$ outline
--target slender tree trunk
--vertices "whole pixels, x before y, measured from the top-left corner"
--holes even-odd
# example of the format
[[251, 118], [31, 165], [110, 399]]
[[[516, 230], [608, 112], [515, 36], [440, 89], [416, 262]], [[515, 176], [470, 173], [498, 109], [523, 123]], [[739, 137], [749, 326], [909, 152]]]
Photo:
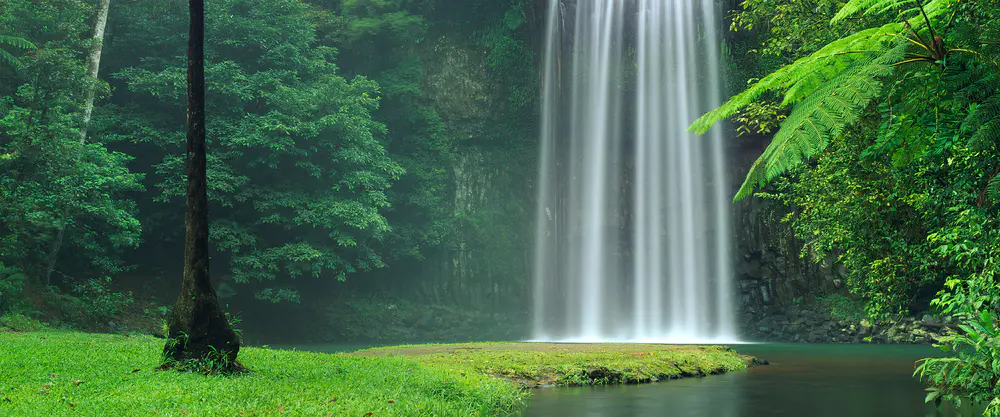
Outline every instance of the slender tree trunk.
[[99, 68], [110, 4], [110, 0], [100, 0], [94, 28], [94, 34], [90, 50], [88, 56], [88, 76], [94, 84], [86, 90], [85, 103], [82, 126], [80, 133], [80, 140], [81, 144], [85, 142], [92, 115], [96, 93], [96, 83], [98, 79], [99, 72]]
[[67, 217], [64, 213], [63, 218], [63, 222], [59, 227], [56, 237], [48, 256], [47, 263], [46, 272], [43, 285], [48, 286], [52, 285], [51, 276], [55, 269], [55, 268], [64, 238], [66, 226], [65, 221]]
[[[84, 145], [92, 115], [96, 93], [96, 85], [99, 74], [99, 69], [110, 5], [110, 0], [100, 0], [94, 25], [93, 37], [87, 59], [88, 67], [88, 77], [92, 84], [85, 89], [84, 110], [82, 125], [80, 132], [80, 143]], [[51, 285], [51, 276], [55, 268], [64, 239], [68, 215], [64, 212], [62, 224], [59, 229], [54, 243], [48, 257], [44, 282], [46, 286]]]
[[177, 361], [213, 359], [219, 371], [239, 370], [236, 360], [240, 345], [239, 338], [228, 322], [210, 279], [209, 266], [206, 160], [204, 49], [204, 0], [190, 0], [190, 31], [188, 55], [188, 90], [186, 167], [188, 184], [186, 200], [184, 270], [181, 292], [173, 309], [169, 326], [168, 341], [164, 349], [164, 357]]

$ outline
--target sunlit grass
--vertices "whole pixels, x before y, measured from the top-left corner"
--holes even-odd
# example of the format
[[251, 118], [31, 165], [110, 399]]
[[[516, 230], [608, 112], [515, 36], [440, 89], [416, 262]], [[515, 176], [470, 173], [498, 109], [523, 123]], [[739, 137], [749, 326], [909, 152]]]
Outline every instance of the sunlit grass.
[[634, 344], [478, 343], [457, 345], [417, 345], [369, 349], [355, 353], [359, 355], [407, 355], [420, 363], [464, 371], [468, 374], [483, 373], [509, 379], [526, 386], [547, 385], [582, 385], [647, 382], [744, 370], [750, 358], [743, 357], [725, 347], [709, 346]]
[[0, 416], [272, 416], [480, 416], [509, 414], [520, 408], [527, 393], [513, 384], [483, 374], [450, 369], [447, 363], [416, 362], [404, 357], [369, 357], [250, 348], [241, 349], [239, 360], [251, 370], [249, 374], [233, 377], [211, 376], [156, 370], [164, 340], [143, 336], [123, 336], [62, 332], [0, 333]]
[[492, 416], [513, 414], [522, 408], [528, 393], [522, 386], [603, 384], [647, 382], [746, 369], [746, 359], [723, 347], [617, 344], [481, 343], [454, 345], [419, 345], [370, 349], [348, 354], [333, 354], [254, 348], [241, 349], [240, 359], [252, 372], [238, 376], [212, 376], [157, 370], [163, 340], [145, 336], [119, 336], [60, 331], [17, 333], [0, 331], [0, 416], [361, 416]]

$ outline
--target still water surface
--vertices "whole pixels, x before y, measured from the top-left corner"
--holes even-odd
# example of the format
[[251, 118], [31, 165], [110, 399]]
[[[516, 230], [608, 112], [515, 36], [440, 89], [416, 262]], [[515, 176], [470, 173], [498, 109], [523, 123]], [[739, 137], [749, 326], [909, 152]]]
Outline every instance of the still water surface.
[[929, 346], [768, 344], [735, 346], [736, 351], [769, 360], [771, 365], [752, 368], [746, 372], [634, 386], [544, 389], [534, 391], [524, 417], [776, 417], [780, 416], [813, 417], [952, 417], [975, 415], [971, 410], [957, 411], [946, 405], [939, 412], [931, 405], [924, 405], [924, 387], [917, 379], [911, 377], [916, 359], [940, 353]]

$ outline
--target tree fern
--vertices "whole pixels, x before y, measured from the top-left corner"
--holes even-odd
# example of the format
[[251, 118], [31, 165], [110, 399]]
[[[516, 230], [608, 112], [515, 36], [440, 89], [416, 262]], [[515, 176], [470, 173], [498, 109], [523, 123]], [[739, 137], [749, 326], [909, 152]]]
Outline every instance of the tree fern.
[[35, 45], [25, 39], [17, 37], [0, 35], [0, 66], [19, 67], [20, 63], [14, 55], [2, 48], [5, 47], [10, 47], [25, 50], [30, 50], [35, 49]]
[[917, 16], [920, 20], [925, 12], [928, 18], [933, 19], [951, 10], [952, 6], [962, 0], [933, 0], [926, 3], [922, 0], [849, 0], [831, 20], [831, 23], [837, 23], [843, 20], [860, 14], [864, 16], [882, 14], [893, 11], [897, 11], [903, 16]]
[[[825, 149], [831, 137], [858, 120], [865, 107], [882, 92], [879, 78], [894, 74], [893, 66], [907, 59], [906, 50], [915, 40], [904, 37], [907, 29], [923, 26], [947, 13], [959, 0], [932, 0], [925, 4], [911, 0], [911, 7], [902, 11], [922, 11], [899, 23], [891, 23], [857, 32], [832, 42], [815, 52], [772, 73], [719, 107], [696, 120], [689, 129], [702, 134], [716, 123], [731, 117], [769, 92], [783, 93], [782, 106], [794, 106], [792, 114], [782, 122], [782, 126], [770, 145], [754, 164], [734, 199], [739, 200], [750, 194], [755, 187], [762, 186], [772, 179], [797, 166], [810, 157]], [[859, 14], [876, 13], [905, 6], [902, 0], [850, 0], [834, 18], [834, 22]]]
[[775, 91], [785, 91], [782, 105], [789, 105], [801, 100], [834, 76], [858, 57], [867, 53], [884, 51], [894, 44], [892, 37], [902, 29], [901, 24], [890, 24], [877, 28], [867, 29], [832, 42], [809, 56], [799, 59], [765, 77], [746, 90], [735, 96], [718, 108], [702, 116], [692, 124], [691, 129], [699, 134], [705, 132], [713, 125], [734, 115], [741, 109], [760, 98], [765, 93]]
[[880, 78], [893, 74], [894, 64], [905, 55], [905, 44], [901, 43], [895, 47], [877, 52], [865, 54], [865, 58], [855, 60], [851, 65], [817, 89], [794, 108], [762, 155], [751, 167], [744, 182], [734, 199], [742, 199], [751, 193], [755, 187], [762, 186], [826, 148], [831, 138], [841, 134], [843, 130], [857, 121], [865, 108], [883, 92]]

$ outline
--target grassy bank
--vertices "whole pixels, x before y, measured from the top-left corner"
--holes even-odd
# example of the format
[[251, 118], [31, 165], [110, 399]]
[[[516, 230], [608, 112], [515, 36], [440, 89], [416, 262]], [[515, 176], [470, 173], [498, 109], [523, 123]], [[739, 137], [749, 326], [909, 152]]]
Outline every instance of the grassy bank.
[[163, 340], [150, 337], [101, 335], [70, 332], [41, 332], [37, 333], [0, 333], [0, 415], [5, 416], [305, 416], [469, 416], [502, 415], [519, 409], [527, 393], [512, 384], [480, 374], [455, 372], [443, 366], [420, 364], [404, 357], [367, 357], [247, 348], [240, 351], [240, 359], [252, 371], [247, 375], [232, 377], [213, 377], [156, 370]]
[[390, 357], [404, 355], [423, 364], [457, 370], [466, 374], [486, 374], [502, 378], [526, 387], [549, 386], [564, 386], [652, 382], [683, 377], [702, 376], [746, 369], [752, 358], [739, 355], [725, 347], [711, 346], [687, 346], [640, 344], [559, 344], [537, 343], [474, 343], [455, 345], [419, 345], [377, 348], [356, 352], [351, 355]]
[[522, 386], [642, 382], [744, 369], [745, 359], [723, 348], [650, 345], [567, 345], [504, 343], [410, 346], [374, 349], [347, 354], [330, 354], [251, 348], [241, 350], [240, 359], [252, 372], [236, 377], [205, 376], [156, 370], [163, 340], [145, 336], [124, 336], [53, 331], [25, 333], [0, 332], [0, 416], [357, 416], [479, 416], [512, 414], [522, 407], [528, 392]]

